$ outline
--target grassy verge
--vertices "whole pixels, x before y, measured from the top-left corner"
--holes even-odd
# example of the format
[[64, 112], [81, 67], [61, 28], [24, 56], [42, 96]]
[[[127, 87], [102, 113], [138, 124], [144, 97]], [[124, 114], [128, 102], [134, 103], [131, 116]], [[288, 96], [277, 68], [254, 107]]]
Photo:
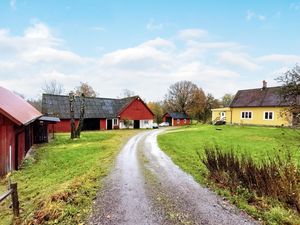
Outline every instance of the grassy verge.
[[171, 157], [173, 161], [185, 171], [190, 174], [199, 182], [207, 185], [213, 189], [218, 193], [226, 197], [232, 202], [242, 209], [246, 210], [250, 214], [256, 218], [264, 220], [268, 224], [300, 224], [300, 215], [293, 210], [288, 209], [285, 205], [269, 197], [262, 197], [255, 200], [260, 204], [253, 204], [248, 200], [254, 195], [241, 188], [237, 192], [233, 193], [228, 188], [215, 185], [212, 181], [208, 179], [208, 172], [206, 167], [200, 160], [198, 155], [205, 156], [204, 150], [205, 146], [212, 146], [217, 145], [224, 151], [232, 151], [237, 155], [246, 155], [251, 157], [257, 165], [270, 158], [280, 155], [284, 156], [288, 148], [295, 163], [299, 165], [300, 160], [299, 141], [300, 136], [299, 131], [285, 128], [252, 127], [242, 126], [226, 126], [218, 127], [206, 125], [198, 125], [172, 130], [158, 137], [158, 141], [161, 148]]
[[[91, 210], [92, 202], [101, 184], [101, 179], [107, 175], [112, 165], [116, 155], [127, 138], [134, 134], [137, 131], [114, 131], [112, 132], [83, 132], [80, 139], [72, 141], [69, 138], [69, 134], [59, 134], [53, 142], [38, 146], [36, 153], [33, 157], [25, 161], [22, 169], [12, 174], [12, 180], [18, 183], [18, 188], [21, 207], [21, 215], [19, 219], [14, 221], [15, 223], [26, 224], [82, 224]], [[7, 208], [8, 201], [0, 205], [0, 224], [9, 224], [13, 223], [10, 209]], [[0, 181], [0, 192], [5, 189], [6, 179]]]

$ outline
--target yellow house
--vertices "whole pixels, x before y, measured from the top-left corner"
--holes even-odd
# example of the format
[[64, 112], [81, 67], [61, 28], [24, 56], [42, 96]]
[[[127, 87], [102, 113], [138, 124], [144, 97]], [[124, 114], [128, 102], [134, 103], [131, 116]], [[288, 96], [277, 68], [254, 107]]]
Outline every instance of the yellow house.
[[227, 124], [234, 124], [257, 125], [282, 126], [291, 126], [295, 125], [298, 121], [296, 113], [290, 112], [290, 102], [284, 101], [280, 94], [281, 87], [266, 87], [266, 82], [264, 81], [262, 88], [254, 89], [243, 90], [239, 90], [236, 94], [229, 107], [225, 108], [220, 108], [212, 109], [212, 118], [213, 122], [221, 120], [226, 121]]

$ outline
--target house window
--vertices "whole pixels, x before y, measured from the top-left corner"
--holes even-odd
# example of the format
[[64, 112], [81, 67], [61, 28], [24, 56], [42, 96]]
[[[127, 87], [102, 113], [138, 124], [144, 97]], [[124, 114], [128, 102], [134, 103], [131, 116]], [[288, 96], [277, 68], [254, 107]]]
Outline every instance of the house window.
[[177, 124], [181, 123], [180, 122], [180, 119], [177, 119]]
[[144, 124], [149, 124], [148, 120], [144, 120]]
[[272, 112], [264, 112], [264, 120], [273, 120], [274, 116], [273, 114], [275, 113]]
[[113, 120], [113, 125], [116, 126], [118, 125], [118, 119], [116, 118], [114, 119]]
[[252, 112], [248, 111], [243, 111], [245, 112], [241, 112], [241, 118], [244, 119], [252, 119]]
[[184, 119], [184, 120], [185, 125], [187, 120], [185, 119]]

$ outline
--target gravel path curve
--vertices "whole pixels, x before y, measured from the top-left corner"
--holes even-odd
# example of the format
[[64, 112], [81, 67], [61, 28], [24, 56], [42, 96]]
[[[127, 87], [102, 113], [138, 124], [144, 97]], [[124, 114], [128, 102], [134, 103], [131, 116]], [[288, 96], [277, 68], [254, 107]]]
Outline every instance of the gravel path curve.
[[201, 187], [192, 177], [184, 172], [172, 162], [170, 158], [160, 150], [157, 144], [157, 135], [164, 129], [140, 132], [129, 140], [123, 148], [117, 158], [115, 168], [106, 179], [103, 187], [99, 192], [95, 201], [93, 212], [88, 221], [89, 224], [118, 225], [155, 225], [163, 224], [167, 225], [176, 224], [205, 224], [210, 225], [228, 224], [232, 225], [255, 224], [260, 224], [251, 218], [246, 214], [240, 211], [206, 188]]

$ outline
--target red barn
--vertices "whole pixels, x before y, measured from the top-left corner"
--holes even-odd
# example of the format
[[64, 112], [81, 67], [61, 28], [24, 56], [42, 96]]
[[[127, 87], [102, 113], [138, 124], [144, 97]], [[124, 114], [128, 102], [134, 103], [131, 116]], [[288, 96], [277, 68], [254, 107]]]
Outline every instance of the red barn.
[[165, 113], [163, 117], [163, 122], [168, 122], [170, 126], [178, 126], [189, 125], [190, 123], [190, 119], [188, 115], [184, 113], [174, 112], [167, 112], [169, 113]]
[[19, 96], [4, 88], [0, 87], [0, 175], [4, 175], [10, 171], [18, 168], [25, 155], [30, 148], [34, 142], [34, 122], [43, 115], [38, 111], [25, 100]]
[[[152, 112], [138, 95], [133, 97], [124, 98], [120, 99], [104, 98], [85, 97], [85, 112], [83, 130], [105, 130], [120, 129], [128, 127], [129, 128], [147, 128], [151, 126], [153, 122], [154, 116]], [[70, 132], [70, 113], [69, 96], [43, 94], [42, 107], [42, 112], [49, 116], [54, 116], [60, 118], [61, 123], [54, 125], [54, 132]], [[77, 126], [79, 120], [80, 104], [80, 98], [75, 98], [74, 110], [75, 112], [75, 121]]]

